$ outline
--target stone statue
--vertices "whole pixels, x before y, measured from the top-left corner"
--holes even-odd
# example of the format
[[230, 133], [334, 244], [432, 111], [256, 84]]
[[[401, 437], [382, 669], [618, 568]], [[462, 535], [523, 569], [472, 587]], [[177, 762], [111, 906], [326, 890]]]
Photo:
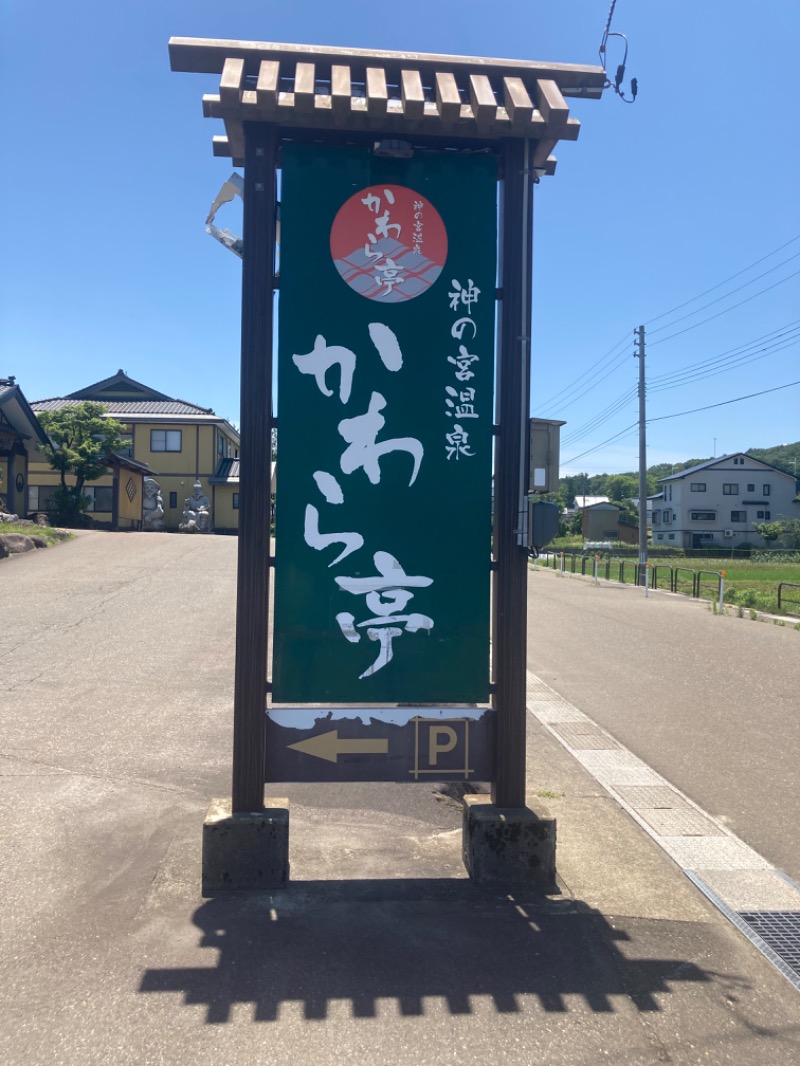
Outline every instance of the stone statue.
[[211, 521], [210, 502], [207, 496], [203, 493], [201, 484], [199, 480], [194, 483], [192, 495], [186, 499], [179, 530], [183, 532], [211, 532]]
[[163, 495], [157, 482], [152, 477], [146, 477], [143, 481], [142, 527], [144, 531], [164, 531], [164, 516]]

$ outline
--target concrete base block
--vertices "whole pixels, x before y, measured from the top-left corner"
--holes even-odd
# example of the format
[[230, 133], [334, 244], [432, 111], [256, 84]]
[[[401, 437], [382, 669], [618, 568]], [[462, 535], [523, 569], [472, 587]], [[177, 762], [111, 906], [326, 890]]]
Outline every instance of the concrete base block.
[[282, 798], [264, 799], [264, 811], [231, 814], [231, 799], [213, 799], [203, 825], [202, 848], [202, 896], [208, 897], [225, 890], [254, 890], [276, 888], [285, 885], [289, 878], [289, 800]]
[[472, 882], [477, 885], [533, 883], [550, 886], [555, 885], [556, 820], [543, 807], [501, 808], [491, 803], [491, 797], [477, 794], [465, 796], [463, 802], [463, 835], [462, 842], [463, 860]]

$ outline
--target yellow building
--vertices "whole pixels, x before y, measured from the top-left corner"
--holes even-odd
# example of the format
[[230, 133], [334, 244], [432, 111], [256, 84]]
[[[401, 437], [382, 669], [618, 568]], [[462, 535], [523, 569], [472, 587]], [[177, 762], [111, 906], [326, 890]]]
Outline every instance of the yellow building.
[[28, 510], [29, 470], [33, 465], [47, 463], [40, 448], [48, 443], [48, 438], [23, 394], [14, 377], [0, 378], [0, 499], [10, 513], [25, 516]]
[[[162, 492], [166, 530], [178, 530], [185, 500], [192, 494], [194, 482], [198, 480], [211, 503], [212, 527], [216, 532], [235, 532], [238, 528], [238, 480], [239, 434], [233, 426], [210, 410], [166, 395], [136, 381], [120, 370], [113, 376], [63, 397], [32, 402], [34, 412], [54, 411], [86, 401], [102, 403], [108, 415], [123, 423], [128, 446], [120, 454], [120, 460], [130, 459], [150, 469]], [[114, 501], [114, 473], [86, 485], [86, 493], [92, 500], [89, 513], [97, 523], [112, 524]], [[58, 475], [45, 463], [30, 463], [29, 511], [44, 509], [48, 498], [58, 484]], [[141, 516], [141, 499], [139, 495], [138, 502]], [[132, 528], [123, 522], [122, 528]]]

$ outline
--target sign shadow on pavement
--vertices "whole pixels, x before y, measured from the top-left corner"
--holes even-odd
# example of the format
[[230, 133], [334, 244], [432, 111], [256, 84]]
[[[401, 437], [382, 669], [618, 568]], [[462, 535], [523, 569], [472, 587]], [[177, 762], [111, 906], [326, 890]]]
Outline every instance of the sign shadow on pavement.
[[[229, 1023], [235, 1005], [253, 1004], [253, 1021], [278, 1021], [282, 1006], [301, 1003], [304, 1019], [325, 1019], [337, 1003], [350, 1004], [353, 1017], [376, 1018], [387, 1001], [395, 1001], [400, 1017], [415, 1017], [438, 1010], [430, 1000], [443, 1004], [449, 1015], [472, 1014], [479, 999], [488, 998], [499, 1015], [524, 1011], [614, 1013], [628, 1005], [638, 1012], [661, 1012], [664, 995], [675, 991], [675, 984], [721, 982], [728, 989], [747, 985], [740, 976], [712, 973], [688, 958], [631, 958], [620, 948], [627, 943], [630, 956], [638, 955], [635, 935], [614, 927], [597, 910], [576, 901], [520, 902], [513, 896], [482, 893], [469, 883], [440, 878], [422, 881], [391, 879], [341, 882], [294, 882], [295, 891], [213, 899], [199, 908], [192, 917], [201, 932], [200, 947], [214, 949], [218, 956], [215, 966], [146, 969], [139, 992], [182, 994], [185, 1005], [205, 1005], [207, 1024]], [[702, 953], [686, 939], [687, 954]]]

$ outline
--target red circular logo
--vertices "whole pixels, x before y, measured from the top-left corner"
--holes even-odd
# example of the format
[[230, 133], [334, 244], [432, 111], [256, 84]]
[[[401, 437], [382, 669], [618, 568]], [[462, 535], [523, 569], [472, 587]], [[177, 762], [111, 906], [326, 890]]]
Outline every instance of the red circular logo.
[[365, 188], [349, 198], [338, 211], [331, 229], [330, 242], [331, 254], [338, 272], [350, 287], [366, 298], [386, 303], [408, 301], [426, 292], [439, 276], [446, 261], [448, 245], [444, 224], [437, 210], [424, 196], [405, 186], [393, 185], [376, 185]]

